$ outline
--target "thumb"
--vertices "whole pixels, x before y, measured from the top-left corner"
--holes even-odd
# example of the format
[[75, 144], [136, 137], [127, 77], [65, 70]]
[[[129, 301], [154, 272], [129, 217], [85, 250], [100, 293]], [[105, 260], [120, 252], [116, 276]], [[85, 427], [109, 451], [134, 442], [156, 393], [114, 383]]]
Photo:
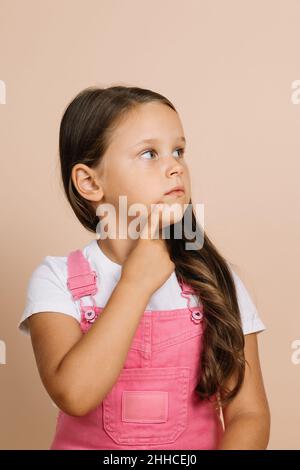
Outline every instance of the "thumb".
[[145, 223], [141, 231], [140, 238], [145, 239], [151, 238], [158, 239], [159, 237], [159, 224], [160, 220], [159, 213], [163, 206], [163, 204], [152, 204], [152, 207], [149, 216], [146, 218]]

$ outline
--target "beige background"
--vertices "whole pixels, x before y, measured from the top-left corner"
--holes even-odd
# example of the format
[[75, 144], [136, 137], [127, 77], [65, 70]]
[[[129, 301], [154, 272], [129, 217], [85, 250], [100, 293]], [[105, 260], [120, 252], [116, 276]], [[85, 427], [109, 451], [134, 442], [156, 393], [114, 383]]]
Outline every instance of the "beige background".
[[52, 439], [57, 411], [41, 383], [34, 359], [30, 339], [18, 332], [17, 325], [24, 307], [27, 284], [32, 271], [45, 255], [62, 256], [88, 242], [92, 237], [75, 218], [65, 199], [61, 188], [58, 161], [58, 131], [63, 109], [79, 90], [91, 85], [106, 86], [115, 84], [136, 85], [156, 90], [171, 99], [179, 111], [188, 141], [187, 154], [192, 177], [193, 201], [205, 203], [205, 229], [222, 253], [238, 266], [238, 272], [246, 284], [268, 329], [259, 336], [261, 362], [272, 415], [272, 427], [269, 449], [300, 449], [300, 365], [292, 362], [292, 342], [300, 338], [299, 299], [300, 259], [299, 236], [300, 229], [299, 204], [299, 139], [300, 105], [292, 101], [292, 83], [300, 78], [300, 2], [296, 0], [186, 0], [93, 0], [0, 0], [0, 78], [6, 85], [6, 104], [0, 104], [1, 206], [1, 311], [0, 338], [6, 346], [6, 364], [0, 364], [1, 397], [0, 404], [0, 449], [48, 449]]

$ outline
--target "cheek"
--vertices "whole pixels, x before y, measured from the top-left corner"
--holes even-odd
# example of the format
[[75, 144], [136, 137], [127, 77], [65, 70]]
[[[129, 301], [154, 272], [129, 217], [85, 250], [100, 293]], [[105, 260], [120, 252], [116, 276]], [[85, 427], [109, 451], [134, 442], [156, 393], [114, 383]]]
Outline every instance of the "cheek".
[[119, 202], [119, 196], [127, 196], [127, 201], [131, 200], [135, 192], [135, 188], [134, 181], [131, 174], [125, 169], [119, 166], [111, 169], [105, 180], [105, 188], [106, 200], [113, 204], [117, 206]]
[[140, 203], [144, 205], [149, 209], [151, 208], [151, 204], [157, 204], [161, 196], [161, 191], [159, 187], [153, 183], [148, 182], [142, 178], [135, 178], [131, 183], [128, 189], [128, 202], [129, 200], [133, 203]]

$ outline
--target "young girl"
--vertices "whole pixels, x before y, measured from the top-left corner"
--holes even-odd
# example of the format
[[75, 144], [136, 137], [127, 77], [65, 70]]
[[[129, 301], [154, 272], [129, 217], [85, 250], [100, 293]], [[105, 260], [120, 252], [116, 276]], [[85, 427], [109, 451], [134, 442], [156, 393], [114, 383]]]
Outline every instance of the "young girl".
[[[114, 86], [106, 89], [91, 87], [80, 92], [65, 110], [60, 127], [59, 146], [63, 185], [70, 205], [83, 226], [97, 236], [83, 248], [71, 251], [64, 257], [46, 256], [32, 274], [28, 288], [27, 303], [19, 325], [20, 330], [30, 335], [40, 377], [49, 395], [59, 408], [56, 430], [50, 449], [266, 449], [269, 439], [270, 415], [259, 362], [257, 333], [266, 329], [244, 284], [228, 262], [223, 258], [205, 233], [201, 247], [188, 250], [186, 244], [191, 242], [183, 228], [181, 237], [174, 237], [175, 227], [184, 225], [186, 207], [191, 208], [192, 231], [199, 228], [191, 201], [190, 177], [185, 155], [185, 139], [182, 125], [176, 109], [167, 98], [150, 90], [136, 87]], [[127, 211], [127, 233], [120, 237], [118, 229], [124, 221], [119, 196], [126, 196], [128, 209], [136, 203], [147, 209], [138, 237], [129, 236], [133, 212]], [[115, 209], [116, 236], [105, 237], [98, 210], [105, 207]], [[144, 238], [144, 221], [155, 221], [160, 236]], [[167, 227], [163, 210], [176, 204], [183, 209], [181, 215], [174, 215]], [[162, 233], [168, 227], [170, 237], [163, 238]], [[178, 186], [184, 190], [171, 191]]]

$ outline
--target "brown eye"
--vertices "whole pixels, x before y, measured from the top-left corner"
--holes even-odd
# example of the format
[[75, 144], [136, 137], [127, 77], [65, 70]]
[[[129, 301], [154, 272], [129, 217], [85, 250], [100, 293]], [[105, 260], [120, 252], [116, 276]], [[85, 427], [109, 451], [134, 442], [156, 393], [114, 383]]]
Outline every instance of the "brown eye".
[[179, 148], [177, 149], [176, 150], [176, 151], [180, 151], [180, 157], [183, 157], [184, 155], [185, 149], [183, 148]]
[[[179, 158], [182, 158], [184, 156], [185, 148], [178, 148], [174, 150], [181, 152], [180, 153]], [[145, 151], [141, 154], [141, 156], [146, 154], [149, 153], [154, 153], [156, 152], [152, 149], [149, 149]], [[146, 158], [144, 159], [148, 160], [146, 159], [151, 160], [151, 158]]]
[[[154, 153], [153, 149], [148, 149], [150, 150], [147, 150], [140, 155], [143, 155], [149, 153]], [[149, 160], [147, 157], [146, 160], [148, 159]]]

